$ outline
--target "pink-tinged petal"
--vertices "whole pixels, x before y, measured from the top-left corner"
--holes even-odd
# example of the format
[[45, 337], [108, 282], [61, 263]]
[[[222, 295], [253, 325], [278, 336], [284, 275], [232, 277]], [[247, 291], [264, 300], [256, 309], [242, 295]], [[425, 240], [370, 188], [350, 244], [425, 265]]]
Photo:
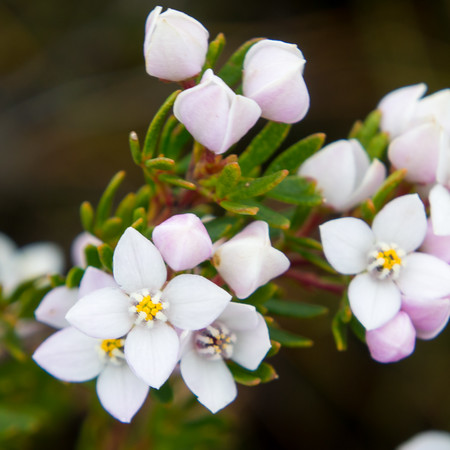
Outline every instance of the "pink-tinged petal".
[[417, 337], [427, 340], [436, 337], [443, 329], [446, 325], [448, 321], [450, 313], [450, 302], [449, 298], [432, 299], [422, 300], [412, 299], [404, 297], [402, 301], [402, 310], [408, 314], [416, 330]]
[[152, 292], [158, 291], [167, 279], [167, 271], [162, 256], [156, 247], [147, 239], [143, 235], [133, 228], [129, 227], [124, 233], [120, 239], [114, 252], [113, 263], [114, 278], [119, 285], [125, 292], [130, 293], [136, 292], [143, 289], [148, 289]]
[[450, 433], [442, 431], [431, 430], [420, 433], [414, 436], [410, 439], [398, 447], [396, 450], [450, 450]]
[[126, 364], [117, 365], [110, 363], [104, 369], [98, 377], [96, 387], [98, 397], [104, 409], [110, 414], [118, 420], [125, 423], [129, 423], [138, 410], [140, 409], [146, 398], [149, 390], [148, 386], [132, 372]]
[[418, 102], [413, 121], [415, 123], [421, 123], [433, 121], [437, 121], [446, 131], [448, 133], [450, 133], [450, 89], [446, 88], [434, 93], [423, 98]]
[[135, 326], [126, 337], [125, 346], [125, 356], [130, 367], [137, 376], [150, 386], [159, 389], [169, 377], [173, 371], [178, 360], [179, 344], [179, 339], [175, 330], [168, 324], [156, 321], [153, 327], [149, 328], [145, 326]]
[[112, 339], [124, 336], [132, 327], [135, 319], [129, 312], [130, 304], [128, 296], [118, 289], [107, 287], [93, 292], [81, 298], [67, 313], [66, 318], [70, 324], [92, 337], [104, 339]]
[[193, 350], [184, 355], [180, 364], [181, 374], [187, 386], [197, 397], [199, 402], [201, 403], [213, 413], [215, 413], [229, 404], [236, 398], [237, 392], [236, 384], [228, 368], [222, 359], [216, 360], [210, 360], [200, 356], [195, 350]]
[[382, 327], [366, 332], [366, 341], [371, 355], [374, 360], [383, 363], [387, 363], [396, 362], [412, 354], [414, 350], [416, 334], [414, 327], [407, 313], [400, 311], [397, 315]]
[[83, 267], [87, 266], [85, 251], [86, 246], [91, 245], [99, 246], [103, 243], [98, 238], [87, 232], [83, 232], [76, 237], [73, 242], [71, 246], [71, 257], [72, 261], [75, 266]]
[[372, 229], [376, 237], [378, 242], [383, 242], [389, 245], [394, 244], [398, 245], [401, 249], [408, 253], [418, 248], [424, 240], [427, 228], [427, 220], [424, 205], [417, 194], [410, 194], [396, 198], [385, 205], [375, 217], [372, 225]]
[[343, 274], [355, 274], [364, 271], [368, 264], [368, 255], [374, 244], [374, 237], [371, 229], [364, 221], [354, 218], [342, 218], [329, 221], [319, 226], [321, 239], [325, 256], [334, 269]]
[[233, 347], [233, 352], [231, 359], [239, 364], [249, 370], [256, 370], [259, 365], [271, 347], [271, 344], [268, 329], [265, 321], [261, 314], [256, 313], [258, 322], [256, 328], [239, 331], [234, 330], [236, 337], [236, 341]]
[[448, 189], [441, 185], [437, 184], [431, 190], [429, 196], [431, 222], [432, 220], [434, 234], [440, 236], [446, 236], [450, 235], [450, 193]]
[[435, 182], [441, 141], [441, 129], [436, 123], [428, 123], [415, 127], [399, 136], [391, 142], [388, 152], [389, 160], [396, 169], [407, 169], [406, 179], [411, 182], [416, 183], [431, 183]]
[[224, 324], [228, 328], [233, 331], [244, 331], [256, 328], [258, 321], [258, 315], [254, 306], [242, 303], [230, 302], [218, 318], [217, 321]]
[[404, 260], [405, 265], [400, 271], [399, 277], [396, 282], [403, 294], [407, 297], [415, 299], [429, 299], [446, 297], [450, 295], [450, 266], [445, 262], [431, 255], [416, 252], [407, 256]]
[[381, 125], [381, 129], [389, 133], [392, 139], [406, 130], [410, 123], [414, 113], [416, 110], [419, 98], [424, 94], [427, 88], [425, 84], [421, 83], [415, 85], [404, 87], [396, 90], [386, 95], [379, 103], [378, 108], [382, 112]]
[[100, 342], [96, 339], [89, 337], [72, 327], [68, 327], [58, 331], [45, 340], [37, 349], [33, 355], [34, 361], [41, 367], [55, 377], [61, 380], [71, 382], [82, 382], [93, 378], [97, 376], [103, 368], [103, 364], [99, 356], [98, 349]]
[[106, 287], [117, 288], [119, 287], [112, 276], [96, 268], [89, 266], [86, 270], [82, 278], [80, 285], [79, 293], [79, 297], [81, 298], [88, 294], [92, 292]]
[[175, 326], [181, 329], [196, 330], [201, 329], [212, 323], [223, 311], [231, 299], [231, 295], [223, 289], [212, 282], [201, 276], [190, 274], [182, 274], [172, 279], [165, 288], [162, 295], [162, 300], [169, 302], [169, 308], [165, 311], [171, 323]]
[[201, 220], [194, 214], [189, 213], [185, 214], [174, 215], [154, 228], [152, 236], [153, 242], [161, 253], [164, 259], [171, 268], [176, 271], [191, 269], [212, 256], [212, 242], [206, 229]]
[[70, 308], [77, 302], [79, 294], [77, 289], [70, 289], [65, 286], [60, 286], [53, 289], [47, 294], [45, 295], [37, 309], [35, 311], [36, 320], [56, 328], [62, 328], [70, 326], [65, 317]]
[[351, 309], [355, 316], [367, 330], [371, 330], [381, 327], [389, 321], [397, 314], [400, 309], [401, 303], [401, 296], [400, 291], [394, 283], [390, 280], [379, 280], [375, 279], [370, 275], [366, 273], [356, 276], [350, 283], [348, 290], [348, 296]]
[[430, 254], [450, 263], [450, 235], [444, 236], [439, 236], [434, 234], [432, 225], [431, 220], [428, 220], [428, 224], [427, 233], [425, 239], [422, 244], [421, 249], [422, 252]]

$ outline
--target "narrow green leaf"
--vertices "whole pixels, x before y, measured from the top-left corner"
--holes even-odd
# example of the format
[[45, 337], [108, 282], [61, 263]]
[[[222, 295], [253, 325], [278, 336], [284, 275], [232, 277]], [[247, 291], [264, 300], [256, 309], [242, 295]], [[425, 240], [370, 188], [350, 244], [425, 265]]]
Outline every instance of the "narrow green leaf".
[[262, 383], [265, 383], [278, 379], [278, 375], [272, 365], [265, 362], [262, 362], [256, 371], [257, 371], [258, 375], [260, 378]]
[[394, 172], [389, 176], [386, 179], [378, 190], [373, 197], [373, 203], [375, 207], [377, 212], [383, 207], [388, 197], [398, 186], [404, 179], [407, 173], [407, 169], [401, 169]]
[[239, 165], [237, 162], [233, 162], [226, 165], [223, 169], [219, 176], [217, 181], [216, 192], [217, 197], [220, 199], [224, 198], [237, 184], [241, 177], [241, 170]]
[[267, 283], [267, 284], [259, 288], [252, 294], [247, 298], [242, 301], [244, 302], [256, 306], [262, 305], [271, 299], [272, 299], [275, 294], [279, 288], [273, 283]]
[[286, 237], [285, 237], [287, 241], [292, 242], [299, 246], [306, 248], [313, 249], [321, 251], [323, 250], [322, 244], [318, 241], [314, 239], [307, 237], [301, 237], [286, 235]]
[[214, 242], [218, 240], [231, 231], [240, 221], [237, 217], [229, 217], [225, 216], [209, 221], [204, 224], [212, 241]]
[[170, 140], [172, 139], [172, 135], [175, 131], [176, 127], [181, 125], [172, 113], [167, 119], [161, 132], [160, 138], [158, 144], [158, 154], [166, 156], [166, 152], [170, 145]]
[[250, 207], [257, 207], [258, 209], [257, 213], [255, 214], [255, 218], [266, 222], [272, 227], [282, 229], [290, 229], [290, 222], [288, 218], [282, 214], [273, 210], [265, 205], [251, 199], [241, 201], [243, 202], [241, 203]]
[[119, 204], [115, 212], [115, 216], [121, 218], [124, 227], [129, 226], [132, 220], [133, 212], [136, 206], [137, 198], [136, 193], [130, 193], [125, 196]]
[[384, 156], [390, 141], [388, 133], [378, 133], [371, 139], [368, 145], [367, 150], [368, 154], [371, 159], [376, 159], [383, 160]]
[[238, 200], [245, 199], [262, 195], [273, 189], [285, 179], [289, 172], [286, 170], [281, 170], [273, 174], [240, 182], [236, 190], [235, 190], [228, 195], [229, 200]]
[[227, 62], [219, 72], [218, 75], [224, 82], [230, 86], [234, 86], [236, 84], [241, 80], [242, 74], [242, 68], [244, 59], [246, 54], [250, 47], [260, 40], [262, 38], [256, 38], [248, 41], [243, 44], [235, 51]]
[[355, 136], [361, 143], [363, 147], [367, 149], [370, 141], [375, 136], [378, 131], [381, 119], [381, 111], [377, 110], [371, 112], [364, 121], [362, 125], [356, 133]]
[[332, 332], [335, 342], [338, 351], [343, 351], [347, 350], [348, 341], [347, 328], [347, 324], [342, 321], [340, 311], [338, 311], [335, 315], [332, 321]]
[[318, 151], [322, 146], [326, 137], [324, 133], [316, 133], [305, 138], [294, 144], [284, 151], [271, 162], [265, 173], [267, 175], [282, 169], [288, 169], [291, 175], [296, 174], [301, 164], [308, 158]]
[[313, 206], [307, 205], [298, 205], [294, 210], [292, 215], [290, 217], [291, 225], [291, 229], [296, 230], [300, 228], [306, 221], [310, 216]]
[[116, 193], [125, 176], [125, 171], [121, 171], [115, 174], [108, 185], [105, 190], [99, 202], [96, 213], [96, 218], [95, 222], [97, 227], [101, 227], [110, 215], [112, 206], [114, 199]]
[[150, 198], [152, 197], [154, 193], [152, 189], [149, 185], [144, 185], [137, 191], [136, 196], [136, 207], [142, 207], [146, 209], [148, 208], [150, 202]]
[[266, 358], [268, 358], [274, 356], [278, 353], [281, 348], [281, 344], [279, 342], [272, 340], [271, 341], [271, 347], [268, 353], [267, 352]]
[[140, 145], [137, 133], [133, 131], [132, 131], [129, 136], [129, 144], [132, 157], [133, 160], [135, 164], [140, 165], [142, 157], [141, 152]]
[[84, 269], [75, 266], [70, 269], [66, 277], [66, 287], [70, 289], [78, 287], [84, 274]]
[[101, 268], [102, 266], [99, 256], [97, 247], [93, 245], [87, 245], [84, 250], [86, 258], [86, 265], [88, 266], [92, 266], [97, 268]]
[[81, 204], [80, 211], [81, 222], [84, 229], [87, 231], [92, 233], [94, 228], [94, 215], [95, 215], [93, 207], [90, 202], [86, 201]]
[[269, 197], [290, 204], [315, 206], [322, 203], [322, 197], [316, 190], [315, 182], [293, 175], [287, 177], [277, 186], [266, 195]]
[[157, 112], [149, 126], [145, 139], [142, 151], [142, 161], [149, 159], [154, 155], [157, 145], [161, 131], [165, 122], [166, 117], [172, 108], [176, 98], [181, 91], [182, 90], [177, 90], [170, 95], [163, 104]]
[[247, 215], [254, 215], [258, 212], [258, 208], [257, 207], [249, 206], [246, 205], [241, 203], [230, 201], [223, 201], [219, 203], [221, 207], [228, 211], [238, 214]]
[[243, 175], [247, 176], [255, 166], [258, 166], [268, 160], [279, 147], [286, 138], [292, 125], [269, 121], [265, 126], [251, 142], [245, 151], [239, 156], [239, 163]]
[[[205, 63], [202, 70], [201, 74], [203, 74], [206, 70], [210, 68], [214, 68], [217, 61], [223, 50], [226, 43], [225, 36], [223, 33], [219, 33], [213, 41], [211, 41], [209, 45]], [[201, 77], [199, 75], [199, 80]]]
[[324, 306], [295, 301], [288, 301], [276, 299], [271, 299], [263, 305], [267, 308], [269, 313], [285, 316], [299, 318], [311, 318], [319, 316], [327, 313], [328, 309]]
[[183, 150], [188, 143], [192, 141], [192, 137], [185, 127], [179, 122], [176, 127], [174, 127], [167, 144], [164, 144], [164, 147], [161, 147], [164, 155], [165, 156], [174, 160], [177, 161]]
[[280, 328], [269, 327], [270, 338], [278, 342], [283, 346], [292, 348], [301, 347], [310, 347], [314, 344], [310, 339], [300, 336], [288, 331], [279, 329]]
[[133, 222], [135, 222], [140, 219], [145, 223], [147, 218], [147, 211], [142, 207], [135, 209], [134, 213], [133, 214]]
[[102, 240], [107, 241], [116, 238], [121, 235], [124, 230], [123, 223], [122, 219], [118, 217], [112, 217], [107, 219], [103, 225], [101, 230], [101, 234]]
[[334, 275], [338, 272], [323, 258], [314, 253], [301, 248], [294, 246], [294, 251], [300, 255], [306, 260], [325, 271]]
[[241, 384], [248, 386], [254, 386], [259, 384], [268, 382], [278, 378], [278, 376], [273, 366], [265, 362], [261, 363], [259, 367], [255, 371], [251, 371], [244, 368], [235, 363], [230, 361], [228, 364], [228, 366], [234, 377], [235, 381]]
[[164, 157], [158, 157], [145, 161], [145, 165], [148, 169], [155, 170], [168, 170], [172, 169], [175, 165], [175, 161], [172, 159]]
[[159, 176], [160, 180], [172, 185], [186, 189], [191, 190], [196, 190], [196, 185], [175, 175], [167, 174], [164, 173]]
[[105, 244], [101, 244], [98, 248], [98, 252], [99, 258], [102, 264], [108, 271], [112, 273], [113, 269], [113, 255], [114, 251], [113, 250], [108, 244], [104, 243]]

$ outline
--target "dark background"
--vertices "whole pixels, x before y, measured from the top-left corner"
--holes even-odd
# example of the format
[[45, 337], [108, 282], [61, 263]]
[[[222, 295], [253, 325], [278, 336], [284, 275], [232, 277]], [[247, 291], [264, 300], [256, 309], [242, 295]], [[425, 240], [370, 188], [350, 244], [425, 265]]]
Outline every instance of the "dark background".
[[[176, 86], [162, 83], [146, 75], [142, 53], [145, 18], [156, 3], [139, 0], [40, 0], [1, 0], [0, 10], [0, 230], [8, 234], [20, 245], [39, 240], [49, 240], [59, 243], [67, 252], [74, 236], [81, 231], [78, 209], [83, 200], [96, 202], [107, 182], [115, 172], [124, 168], [128, 174], [121, 193], [142, 185], [141, 173], [132, 164], [127, 144], [129, 131], [136, 130], [141, 137], [158, 106]], [[211, 38], [221, 31], [227, 36], [226, 56], [246, 39], [259, 36], [296, 43], [306, 58], [305, 78], [311, 97], [311, 108], [305, 119], [293, 127], [289, 140], [294, 141], [313, 132], [324, 131], [328, 137], [327, 142], [346, 136], [353, 122], [369, 113], [387, 92], [404, 85], [426, 82], [431, 92], [447, 87], [450, 80], [450, 1], [311, 1], [173, 0], [159, 4], [186, 12], [201, 21], [210, 32]], [[246, 448], [369, 449], [392, 448], [416, 432], [429, 428], [450, 429], [449, 345], [450, 335], [448, 329], [435, 341], [418, 344], [415, 355], [400, 363], [386, 366], [372, 362], [364, 345], [351, 338], [349, 352], [337, 353], [329, 329], [330, 319], [328, 315], [324, 319], [292, 325], [292, 330], [313, 338], [316, 346], [312, 349], [284, 350], [273, 361], [280, 374], [280, 380], [251, 390], [244, 387], [233, 409], [242, 419], [238, 440]], [[325, 300], [333, 309], [338, 301], [333, 298]]]

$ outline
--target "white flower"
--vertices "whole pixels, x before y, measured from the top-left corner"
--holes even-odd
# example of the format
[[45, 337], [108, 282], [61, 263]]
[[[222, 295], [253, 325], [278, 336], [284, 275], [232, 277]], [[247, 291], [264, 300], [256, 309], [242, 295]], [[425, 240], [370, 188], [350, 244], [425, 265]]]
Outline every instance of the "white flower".
[[262, 286], [272, 279], [280, 275], [288, 269], [290, 265], [289, 259], [280, 251], [271, 246], [268, 223], [261, 221], [256, 221], [247, 226], [230, 240], [218, 246], [214, 253], [213, 262], [218, 272], [228, 285], [234, 290], [237, 297], [241, 299], [246, 298], [255, 291], [258, 287]]
[[447, 297], [450, 293], [450, 266], [443, 261], [431, 255], [414, 252], [421, 244], [425, 236], [427, 223], [424, 207], [417, 194], [412, 194], [396, 198], [385, 206], [376, 216], [371, 229], [364, 221], [354, 218], [344, 218], [332, 220], [320, 226], [320, 231], [325, 257], [338, 272], [349, 275], [358, 274], [349, 284], [348, 295], [351, 309], [355, 316], [367, 330], [379, 328], [395, 316], [401, 307], [401, 294], [410, 298], [423, 300]]
[[210, 281], [198, 275], [183, 274], [174, 278], [162, 289], [166, 281], [167, 273], [162, 257], [156, 247], [135, 229], [129, 227], [120, 239], [114, 253], [113, 264], [114, 278], [121, 289], [109, 287], [97, 290], [81, 298], [69, 312], [66, 317], [71, 324], [88, 335], [100, 339], [117, 339], [126, 335], [124, 351], [128, 364], [137, 375], [152, 387], [158, 388], [168, 379], [178, 360], [179, 338], [174, 326], [183, 330], [194, 330], [203, 328], [209, 324], [220, 314], [231, 299], [231, 295]]
[[234, 303], [229, 303], [223, 313], [210, 325], [204, 329], [189, 333], [184, 342], [180, 366], [181, 374], [187, 386], [198, 397], [198, 401], [214, 413], [221, 409], [234, 400], [237, 394], [236, 384], [231, 373], [224, 360], [231, 359], [243, 367], [255, 371], [271, 346], [267, 326], [262, 316], [250, 305]]
[[325, 203], [338, 211], [345, 211], [355, 206], [375, 193], [384, 180], [386, 171], [384, 165], [376, 159], [371, 164], [366, 152], [357, 140], [340, 140], [326, 146], [305, 161], [298, 171], [298, 175], [304, 177], [310, 177], [316, 180], [318, 189], [322, 192]]
[[422, 432], [414, 436], [407, 441], [400, 445], [396, 450], [450, 450], [450, 433], [444, 431], [430, 430], [428, 431]]

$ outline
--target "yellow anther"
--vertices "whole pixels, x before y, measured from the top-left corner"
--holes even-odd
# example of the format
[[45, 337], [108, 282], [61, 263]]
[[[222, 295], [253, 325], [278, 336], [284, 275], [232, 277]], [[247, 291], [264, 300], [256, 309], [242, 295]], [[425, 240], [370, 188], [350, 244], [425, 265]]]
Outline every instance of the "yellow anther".
[[401, 265], [402, 261], [395, 250], [393, 249], [383, 251], [379, 251], [377, 255], [377, 259], [383, 259], [384, 261], [382, 267], [386, 269], [390, 270], [396, 265]]
[[111, 357], [115, 356], [113, 354], [116, 349], [122, 351], [124, 344], [125, 340], [123, 339], [106, 339], [102, 341], [100, 346], [103, 351], [110, 357]]
[[136, 306], [136, 311], [138, 314], [142, 312], [145, 314], [145, 320], [150, 321], [154, 319], [158, 312], [160, 312], [163, 308], [162, 303], [153, 303], [150, 295], [146, 295]]

